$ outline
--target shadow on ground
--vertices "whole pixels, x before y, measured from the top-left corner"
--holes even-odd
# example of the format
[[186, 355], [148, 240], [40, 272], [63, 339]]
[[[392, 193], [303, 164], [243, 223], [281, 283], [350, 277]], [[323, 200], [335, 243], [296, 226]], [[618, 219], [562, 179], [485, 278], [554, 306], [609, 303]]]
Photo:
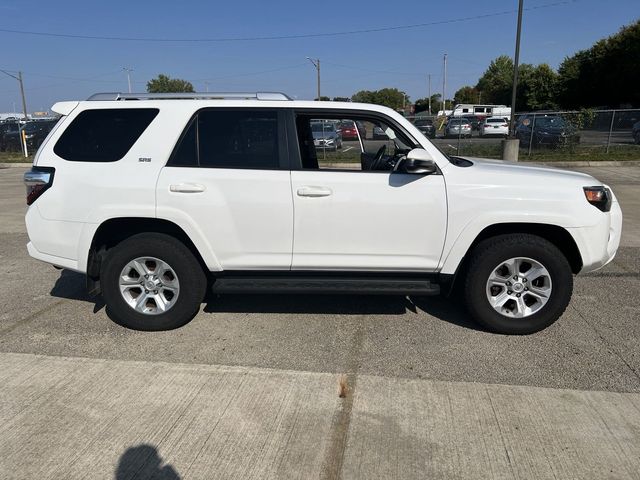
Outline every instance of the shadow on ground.
[[[458, 300], [435, 296], [421, 297], [362, 295], [312, 295], [300, 294], [296, 295], [278, 294], [231, 294], [221, 295], [209, 294], [205, 300], [204, 313], [253, 313], [276, 314], [314, 314], [337, 315], [402, 315], [408, 312], [416, 313], [420, 311], [449, 323], [474, 330], [483, 330], [479, 326], [469, 320], [469, 316]], [[93, 312], [96, 313], [106, 305], [100, 295], [92, 297], [87, 294], [85, 286], [85, 275], [63, 269], [50, 294], [55, 297], [82, 301], [93, 304]]]
[[95, 296], [91, 296], [87, 293], [86, 286], [86, 275], [68, 270], [62, 270], [59, 277], [50, 292], [50, 295], [54, 297], [82, 301], [93, 304], [93, 313], [96, 313], [105, 306], [103, 299], [100, 295]]
[[169, 464], [162, 465], [163, 461], [155, 447], [147, 444], [142, 444], [128, 449], [120, 457], [115, 474], [115, 480], [128, 480], [136, 478], [147, 478], [157, 480], [181, 480], [174, 467]]

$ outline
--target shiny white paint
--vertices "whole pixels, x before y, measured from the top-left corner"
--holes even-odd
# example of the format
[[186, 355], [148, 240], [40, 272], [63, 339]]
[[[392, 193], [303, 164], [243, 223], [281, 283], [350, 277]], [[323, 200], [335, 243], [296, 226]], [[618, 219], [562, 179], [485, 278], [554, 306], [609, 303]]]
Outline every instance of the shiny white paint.
[[161, 171], [157, 185], [157, 216], [174, 222], [198, 237], [210, 252], [208, 265], [211, 270], [224, 270], [259, 269], [272, 270], [289, 269], [291, 265], [293, 226], [293, 211], [290, 175], [289, 171], [204, 168], [164, 167]]
[[[147, 100], [131, 102], [66, 102], [56, 108], [69, 113], [41, 147], [33, 163], [56, 168], [54, 185], [28, 209], [26, 221], [30, 239], [29, 254], [41, 260], [85, 273], [88, 253], [95, 232], [105, 220], [123, 217], [159, 218], [174, 222], [190, 237], [210, 270], [241, 269], [381, 270], [454, 272], [477, 235], [488, 226], [499, 223], [537, 223], [555, 225], [566, 229], [576, 241], [583, 259], [585, 272], [602, 266], [612, 258], [620, 242], [621, 214], [616, 201], [610, 213], [604, 213], [587, 203], [581, 187], [602, 184], [590, 176], [560, 170], [473, 159], [474, 165], [465, 169], [454, 165], [404, 117], [384, 107], [369, 104], [246, 100]], [[381, 113], [399, 122], [436, 163], [442, 174], [426, 176], [379, 172], [281, 171], [173, 168], [164, 166], [187, 120], [200, 108], [215, 106], [363, 110]], [[52, 149], [62, 132], [78, 113], [88, 108], [138, 108], [143, 106], [161, 109], [157, 117], [121, 161], [109, 163], [68, 162], [56, 156]]]
[[[304, 170], [291, 172], [291, 184], [294, 202], [293, 270], [378, 270], [433, 271], [437, 269], [445, 237], [447, 216], [445, 187], [443, 177], [439, 175], [427, 176], [382, 172]], [[307, 196], [300, 194], [306, 190], [326, 190], [331, 194], [320, 196]]]
[[[489, 117], [479, 124], [479, 135], [481, 136], [496, 135], [505, 136], [509, 134], [508, 127], [508, 120], [504, 119], [499, 119], [493, 117]], [[500, 122], [495, 121], [500, 120]]]

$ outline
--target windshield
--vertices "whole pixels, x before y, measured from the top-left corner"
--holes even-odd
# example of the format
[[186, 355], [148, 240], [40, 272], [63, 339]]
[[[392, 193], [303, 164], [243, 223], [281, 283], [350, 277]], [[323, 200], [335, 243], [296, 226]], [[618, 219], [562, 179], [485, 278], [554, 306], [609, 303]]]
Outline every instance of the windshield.
[[542, 117], [540, 118], [536, 118], [536, 127], [565, 127], [568, 125], [562, 117]]
[[425, 126], [432, 125], [432, 121], [428, 119], [418, 119], [417, 121], [416, 119], [414, 124], [417, 126]]
[[332, 124], [326, 123], [313, 123], [311, 126], [313, 132], [330, 132], [334, 130], [334, 128]]

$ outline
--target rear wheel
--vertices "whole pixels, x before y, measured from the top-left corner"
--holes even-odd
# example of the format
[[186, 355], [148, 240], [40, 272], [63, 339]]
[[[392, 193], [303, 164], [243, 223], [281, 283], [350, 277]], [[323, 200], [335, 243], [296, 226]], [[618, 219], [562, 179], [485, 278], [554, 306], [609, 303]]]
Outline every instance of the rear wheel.
[[132, 329], [150, 331], [168, 330], [180, 327], [190, 321], [198, 311], [206, 290], [206, 277], [200, 264], [191, 251], [180, 241], [168, 235], [155, 233], [145, 233], [130, 237], [109, 250], [101, 270], [101, 283], [103, 295], [110, 318], [119, 324]]
[[542, 330], [556, 321], [564, 312], [571, 298], [573, 283], [572, 271], [566, 258], [556, 246], [543, 238], [527, 234], [513, 234], [494, 237], [484, 240], [474, 248], [470, 261], [464, 291], [467, 308], [477, 321], [494, 332], [508, 334], [529, 334]]

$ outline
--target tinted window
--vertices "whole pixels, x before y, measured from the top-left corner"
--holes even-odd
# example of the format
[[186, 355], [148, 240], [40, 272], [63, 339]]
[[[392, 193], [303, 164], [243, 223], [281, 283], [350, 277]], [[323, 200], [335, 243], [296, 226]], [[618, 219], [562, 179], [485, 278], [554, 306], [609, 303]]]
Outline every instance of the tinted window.
[[176, 148], [169, 161], [168, 165], [173, 166], [198, 166], [198, 162], [196, 142], [196, 121], [194, 118], [180, 140]]
[[111, 162], [119, 160], [127, 153], [158, 113], [159, 109], [100, 109], [98, 110], [86, 110], [80, 113], [63, 133], [54, 148], [54, 152], [59, 156], [69, 161]]
[[199, 141], [199, 163], [201, 167], [279, 169], [278, 123], [276, 111], [242, 109], [234, 111], [216, 110], [205, 110], [200, 112], [197, 117], [197, 134]]

